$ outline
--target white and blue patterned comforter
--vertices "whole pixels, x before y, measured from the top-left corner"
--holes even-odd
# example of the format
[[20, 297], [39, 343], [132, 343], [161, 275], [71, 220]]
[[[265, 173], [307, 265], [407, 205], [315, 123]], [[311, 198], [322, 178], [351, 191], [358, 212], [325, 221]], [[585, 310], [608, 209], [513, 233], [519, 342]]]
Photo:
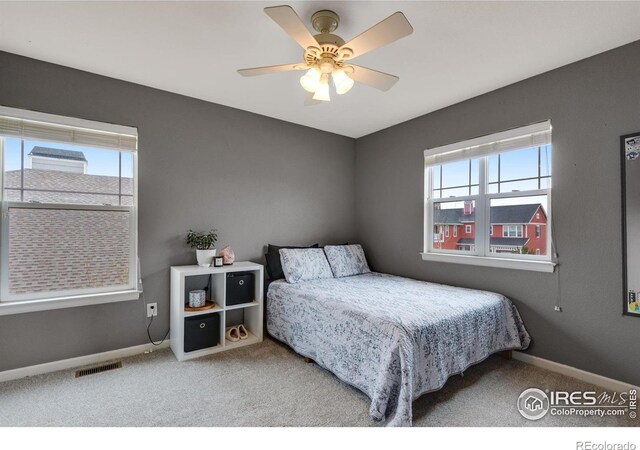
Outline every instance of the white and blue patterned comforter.
[[292, 285], [281, 279], [270, 284], [267, 297], [267, 329], [272, 336], [290, 346], [298, 353], [310, 358], [343, 380], [364, 392], [371, 399], [370, 414], [373, 419], [392, 426], [410, 426], [412, 421], [412, 401], [425, 393], [440, 389], [451, 375], [460, 373], [470, 366], [483, 360], [493, 353], [508, 349], [526, 349], [530, 339], [518, 312], [510, 300], [499, 294], [418, 281], [374, 272], [350, 277], [307, 281]]

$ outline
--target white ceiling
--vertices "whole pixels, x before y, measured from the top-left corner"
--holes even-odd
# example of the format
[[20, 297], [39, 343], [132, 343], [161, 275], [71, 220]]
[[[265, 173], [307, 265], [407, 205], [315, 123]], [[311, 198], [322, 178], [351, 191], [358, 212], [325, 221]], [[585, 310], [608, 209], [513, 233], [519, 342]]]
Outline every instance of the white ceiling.
[[403, 11], [415, 29], [412, 35], [354, 60], [358, 64], [397, 75], [401, 80], [389, 91], [384, 93], [358, 83], [348, 94], [339, 97], [332, 92], [332, 102], [317, 106], [302, 106], [306, 94], [297, 81], [304, 71], [245, 78], [238, 75], [236, 69], [302, 61], [302, 50], [261, 10], [266, 6], [286, 4], [282, 2], [0, 2], [0, 50], [11, 52], [201, 99], [352, 137], [359, 137], [506, 85], [639, 39], [640, 2], [324, 2], [320, 1], [288, 2], [307, 24], [312, 13], [320, 9], [332, 9], [340, 15], [341, 21], [337, 34], [348, 40], [398, 10]]

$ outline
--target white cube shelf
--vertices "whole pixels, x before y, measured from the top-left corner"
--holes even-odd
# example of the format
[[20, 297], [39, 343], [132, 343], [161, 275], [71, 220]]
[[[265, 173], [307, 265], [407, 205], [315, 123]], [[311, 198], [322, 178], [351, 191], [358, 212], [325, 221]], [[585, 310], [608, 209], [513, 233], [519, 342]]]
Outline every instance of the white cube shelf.
[[[237, 262], [229, 266], [205, 268], [195, 265], [171, 267], [171, 291], [170, 344], [173, 352], [178, 360], [182, 361], [236, 348], [261, 342], [263, 338], [263, 266], [252, 262]], [[220, 332], [219, 343], [215, 346], [189, 352], [184, 352], [184, 334], [185, 318], [210, 314], [220, 314]], [[226, 282], [227, 274], [232, 272], [246, 272], [253, 273], [255, 278], [254, 287], [255, 291], [253, 301], [247, 303], [227, 306], [226, 297]], [[185, 304], [188, 304], [188, 290], [198, 289], [207, 286], [207, 300], [215, 303], [215, 307], [201, 311], [185, 311]], [[225, 340], [225, 329], [230, 326], [238, 325], [242, 322], [249, 333], [248, 339], [233, 342]]]

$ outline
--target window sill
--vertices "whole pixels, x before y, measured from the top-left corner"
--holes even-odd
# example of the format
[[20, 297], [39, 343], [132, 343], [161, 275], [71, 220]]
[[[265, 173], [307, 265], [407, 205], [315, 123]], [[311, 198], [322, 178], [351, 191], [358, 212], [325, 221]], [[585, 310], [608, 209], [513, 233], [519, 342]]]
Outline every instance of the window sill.
[[93, 305], [107, 303], [135, 300], [139, 298], [140, 292], [136, 290], [128, 290], [126, 291], [113, 292], [107, 293], [77, 296], [63, 297], [48, 299], [29, 300], [8, 302], [0, 302], [0, 316], [58, 309]]
[[433, 253], [423, 253], [421, 253], [423, 261], [433, 261], [489, 267], [508, 269], [523, 270], [552, 273], [555, 269], [556, 263], [548, 261], [514, 259], [506, 258], [499, 258], [464, 255]]

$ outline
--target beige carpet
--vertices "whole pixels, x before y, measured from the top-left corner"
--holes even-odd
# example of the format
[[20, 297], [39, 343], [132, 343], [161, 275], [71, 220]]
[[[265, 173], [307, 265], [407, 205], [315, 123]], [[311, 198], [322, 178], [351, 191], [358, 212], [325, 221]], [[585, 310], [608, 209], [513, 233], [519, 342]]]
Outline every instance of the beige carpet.
[[[313, 364], [307, 364], [287, 347], [267, 338], [263, 343], [187, 362], [177, 362], [169, 349], [124, 359], [123, 368], [76, 379], [73, 371], [63, 371], [0, 384], [0, 426], [376, 426], [368, 416], [369, 400], [365, 395], [340, 381], [330, 373]], [[549, 415], [537, 422], [530, 422], [520, 416], [515, 406], [518, 395], [528, 387], [562, 390], [595, 389], [588, 384], [516, 361], [507, 361], [497, 357], [493, 357], [465, 372], [464, 377], [453, 376], [442, 390], [423, 396], [414, 403], [414, 426], [639, 426], [638, 421], [625, 418], [601, 418], [553, 417]]]

